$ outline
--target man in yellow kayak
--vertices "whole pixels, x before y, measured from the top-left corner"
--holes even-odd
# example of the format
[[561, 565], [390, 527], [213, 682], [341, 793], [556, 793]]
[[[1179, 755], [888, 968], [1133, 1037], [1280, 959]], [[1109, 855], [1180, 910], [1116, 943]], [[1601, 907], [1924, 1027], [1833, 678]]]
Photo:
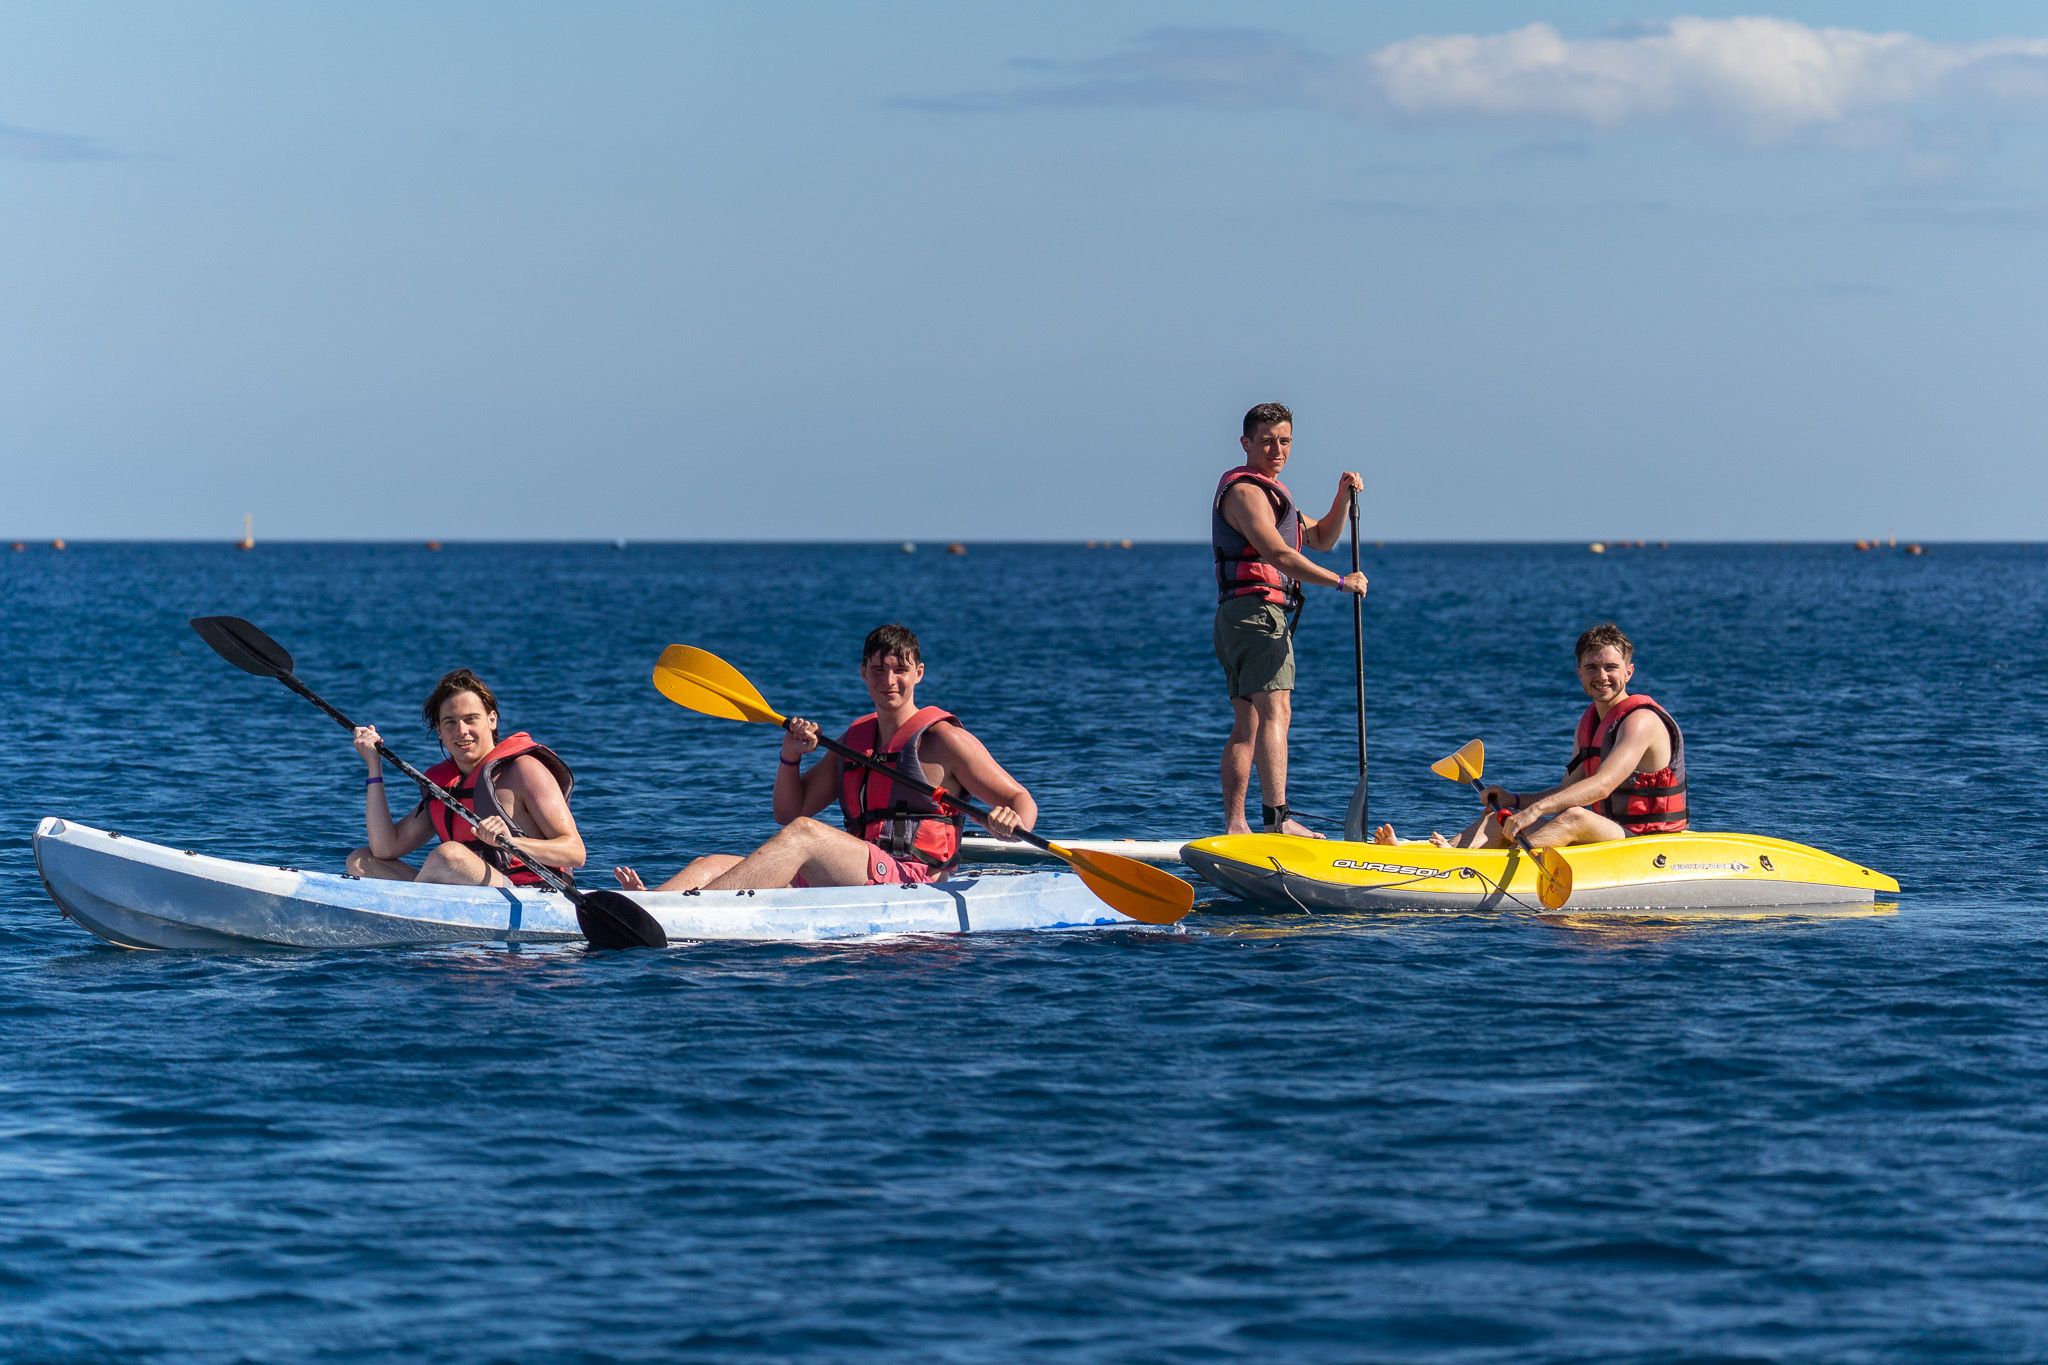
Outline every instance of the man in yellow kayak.
[[[747, 857], [719, 854], [700, 856], [656, 889], [671, 890], [926, 883], [945, 875], [957, 861], [964, 815], [874, 770], [844, 764], [832, 754], [804, 771], [801, 758], [818, 747], [819, 726], [793, 717], [784, 733], [773, 790], [773, 814], [783, 829]], [[861, 676], [876, 710], [853, 723], [840, 742], [884, 761], [909, 778], [976, 797], [990, 807], [987, 828], [1004, 839], [1034, 826], [1038, 810], [1032, 797], [948, 711], [917, 704], [914, 690], [925, 674], [918, 638], [907, 627], [892, 624], [875, 628], [864, 642]], [[837, 800], [843, 806], [844, 829], [811, 818]], [[634, 869], [621, 866], [614, 873], [627, 890], [647, 889]]]
[[1280, 403], [1262, 403], [1245, 413], [1240, 441], [1247, 461], [1222, 473], [1212, 503], [1212, 543], [1219, 598], [1213, 626], [1213, 647], [1227, 677], [1234, 723], [1222, 754], [1221, 777], [1227, 833], [1250, 833], [1244, 810], [1253, 766], [1259, 768], [1264, 832], [1320, 837], [1289, 816], [1286, 793], [1288, 741], [1295, 670], [1292, 637], [1302, 601], [1301, 583], [1312, 582], [1363, 596], [1368, 588], [1364, 573], [1338, 574], [1315, 563], [1300, 552], [1303, 545], [1327, 551], [1336, 545], [1347, 495], [1362, 488], [1362, 475], [1348, 470], [1340, 476], [1334, 501], [1323, 519], [1303, 515], [1278, 477], [1292, 453], [1291, 411]]
[[[567, 881], [588, 856], [568, 804], [574, 774], [552, 751], [521, 732], [498, 739], [498, 705], [490, 687], [466, 667], [444, 675], [422, 708], [426, 721], [449, 756], [424, 774], [479, 816], [480, 828], [425, 797], [400, 820], [393, 822], [383, 781], [376, 728], [356, 727], [353, 744], [367, 764], [365, 819], [368, 844], [350, 853], [346, 870], [354, 876], [468, 885], [535, 886], [542, 882], [526, 863], [529, 857]], [[401, 859], [432, 837], [442, 840], [417, 870]], [[518, 854], [508, 854], [501, 846], [509, 838]]]
[[[1483, 794], [1489, 806], [1511, 812], [1499, 820], [1490, 813], [1449, 840], [1433, 834], [1430, 842], [1456, 847], [1503, 847], [1519, 833], [1536, 847], [1604, 842], [1642, 834], [1681, 831], [1688, 827], [1686, 770], [1683, 735], [1676, 721], [1655, 699], [1626, 691], [1634, 673], [1632, 641], [1611, 621], [1588, 629], [1576, 643], [1578, 678], [1590, 702], [1579, 720], [1564, 782], [1536, 793], [1517, 793], [1489, 785]], [[1377, 843], [1399, 843], [1391, 826], [1383, 825], [1373, 835]]]

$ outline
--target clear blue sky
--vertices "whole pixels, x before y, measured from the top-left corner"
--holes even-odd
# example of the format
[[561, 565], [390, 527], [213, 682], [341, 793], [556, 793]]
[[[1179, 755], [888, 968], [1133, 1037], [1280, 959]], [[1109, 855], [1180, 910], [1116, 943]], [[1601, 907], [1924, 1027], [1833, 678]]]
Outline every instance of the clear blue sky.
[[1424, 4], [610, 4], [0, 4], [0, 537], [234, 537], [246, 510], [266, 538], [1203, 538], [1208, 496], [1247, 404], [1278, 398], [1298, 411], [1293, 482], [1318, 510], [1342, 467], [1366, 473], [1368, 534], [1409, 538], [2041, 538], [2048, 499], [2048, 15], [2034, 5], [1789, 4], [1742, 24], [1751, 6]]

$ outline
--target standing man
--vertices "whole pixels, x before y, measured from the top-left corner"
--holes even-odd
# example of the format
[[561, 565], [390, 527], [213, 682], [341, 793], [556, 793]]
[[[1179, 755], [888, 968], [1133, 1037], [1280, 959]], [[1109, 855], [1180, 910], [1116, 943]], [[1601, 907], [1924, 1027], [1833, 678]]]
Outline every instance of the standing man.
[[1325, 552], [1336, 545], [1348, 494], [1362, 489], [1362, 476], [1349, 470], [1340, 476], [1335, 497], [1324, 519], [1302, 515], [1279, 476], [1292, 451], [1291, 411], [1280, 403], [1263, 403], [1245, 413], [1240, 443], [1247, 462], [1223, 472], [1212, 505], [1212, 534], [1219, 598], [1213, 633], [1215, 652], [1225, 671], [1234, 714], [1232, 731], [1222, 753], [1221, 774], [1227, 833], [1250, 833], [1244, 810], [1252, 766], [1259, 768], [1264, 832], [1319, 837], [1289, 816], [1286, 794], [1288, 735], [1295, 672], [1292, 639], [1302, 600], [1301, 583], [1312, 582], [1364, 596], [1368, 585], [1364, 573], [1338, 574], [1311, 561], [1302, 552], [1303, 544]]

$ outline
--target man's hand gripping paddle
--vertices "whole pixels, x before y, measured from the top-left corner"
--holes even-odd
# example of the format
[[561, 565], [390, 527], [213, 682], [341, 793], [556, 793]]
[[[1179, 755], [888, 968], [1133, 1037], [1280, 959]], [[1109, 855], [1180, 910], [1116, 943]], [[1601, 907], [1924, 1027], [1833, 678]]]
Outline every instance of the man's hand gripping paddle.
[[[1116, 854], [1070, 849], [1021, 829], [1015, 836], [1065, 860], [1099, 898], [1126, 917], [1145, 923], [1163, 925], [1179, 922], [1193, 906], [1194, 890], [1187, 882], [1159, 868]], [[663, 652], [653, 672], [654, 685], [668, 699], [687, 708], [717, 718], [787, 727], [788, 719], [774, 709], [744, 675], [716, 655], [691, 646], [671, 645]], [[902, 772], [821, 734], [819, 744], [845, 761], [888, 773], [895, 782], [959, 809], [986, 826], [989, 813], [959, 794], [909, 780]]]
[[[666, 934], [650, 913], [620, 892], [602, 890], [587, 894], [564, 882], [549, 869], [524, 856], [507, 840], [501, 847], [519, 858], [550, 888], [568, 897], [576, 909], [579, 926], [592, 946], [601, 948], [666, 947]], [[252, 624], [240, 618], [217, 616], [191, 619], [190, 624], [204, 641], [226, 660], [250, 674], [278, 679], [352, 732], [356, 724], [294, 677], [292, 655]], [[376, 749], [381, 757], [418, 783], [426, 794], [478, 829], [477, 817], [455, 797], [404, 761], [380, 741]]]
[[[1539, 901], [1547, 909], [1561, 909], [1572, 894], [1573, 876], [1571, 866], [1559, 849], [1533, 847], [1521, 834], [1514, 835], [1514, 843], [1532, 859], [1537, 869]], [[1483, 781], [1484, 747], [1481, 740], [1475, 739], [1453, 754], [1432, 764], [1430, 769], [1441, 777], [1470, 786], [1484, 797], [1485, 789]], [[1503, 825], [1507, 814], [1489, 801], [1488, 812]]]

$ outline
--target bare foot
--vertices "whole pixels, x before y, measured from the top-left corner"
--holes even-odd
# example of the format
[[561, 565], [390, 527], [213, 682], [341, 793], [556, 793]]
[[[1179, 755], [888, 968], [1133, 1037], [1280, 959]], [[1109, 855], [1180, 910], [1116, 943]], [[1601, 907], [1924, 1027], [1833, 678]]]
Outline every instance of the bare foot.
[[1391, 824], [1383, 824], [1372, 831], [1371, 842], [1382, 845], [1396, 845], [1401, 842], [1397, 836]]
[[1289, 817], [1276, 832], [1290, 836], [1321, 839], [1325, 837], [1293, 819]]
[[1432, 831], [1428, 841], [1434, 846], [1448, 848], [1454, 846], [1451, 840], [1443, 836], [1440, 832]]
[[631, 891], [643, 891], [647, 890], [642, 879], [634, 868], [623, 866], [615, 866], [614, 873], [619, 884], [623, 889]]
[[1225, 835], [1247, 835], [1252, 832], [1248, 822], [1241, 817], [1234, 820], [1226, 821]]

